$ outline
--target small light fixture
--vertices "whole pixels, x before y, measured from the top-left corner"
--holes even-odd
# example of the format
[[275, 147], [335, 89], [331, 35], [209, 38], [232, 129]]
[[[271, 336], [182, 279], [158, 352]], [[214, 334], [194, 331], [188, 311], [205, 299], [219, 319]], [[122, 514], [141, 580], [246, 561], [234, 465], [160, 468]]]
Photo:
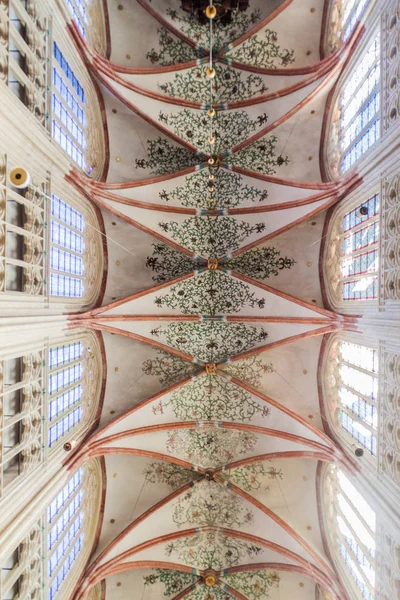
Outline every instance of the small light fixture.
[[207, 78], [212, 79], [214, 79], [216, 75], [216, 72], [214, 68], [212, 67], [208, 67], [207, 70]]
[[67, 452], [69, 452], [77, 445], [77, 441], [75, 440], [70, 440], [72, 441], [65, 442], [63, 446], [64, 450]]
[[214, 165], [215, 161], [214, 158], [210, 157], [208, 160], [208, 164], [210, 165]]
[[359, 207], [359, 208], [357, 211], [357, 216], [360, 217], [368, 216], [369, 212], [369, 211], [368, 207], [364, 205], [364, 206]]
[[205, 12], [206, 16], [210, 19], [214, 19], [217, 15], [217, 10], [215, 6], [211, 5], [210, 5], [206, 7]]

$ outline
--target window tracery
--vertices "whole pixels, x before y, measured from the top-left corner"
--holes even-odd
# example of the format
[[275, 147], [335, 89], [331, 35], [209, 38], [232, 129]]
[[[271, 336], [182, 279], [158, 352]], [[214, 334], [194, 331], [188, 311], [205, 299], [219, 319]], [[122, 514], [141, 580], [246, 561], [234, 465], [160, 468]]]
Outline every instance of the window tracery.
[[346, 474], [335, 467], [331, 467], [327, 473], [324, 482], [324, 493], [328, 494], [324, 503], [325, 521], [325, 529], [328, 535], [330, 548], [333, 554], [334, 561], [337, 565], [341, 574], [348, 585], [344, 585], [348, 591], [353, 590], [351, 596], [360, 600], [375, 600], [376, 558], [376, 537], [377, 521], [375, 512]]
[[33, 174], [31, 183], [26, 189], [17, 189], [7, 182], [7, 175], [10, 170], [6, 156], [0, 154], [0, 292], [21, 293], [52, 299], [56, 297], [68, 298], [69, 302], [76, 304], [92, 304], [97, 297], [102, 277], [102, 242], [98, 228], [98, 223], [91, 208], [80, 203], [79, 209], [56, 193], [50, 193], [50, 177], [38, 177]]
[[397, 494], [400, 483], [400, 453], [398, 441], [400, 434], [400, 350], [386, 342], [377, 343], [354, 334], [332, 335], [324, 350], [324, 360], [321, 374], [323, 401], [326, 407], [328, 420], [334, 432], [352, 455], [357, 447], [365, 450], [363, 466], [374, 476], [379, 472], [381, 485], [384, 483], [389, 493]]
[[366, 12], [367, 8], [373, 4], [373, 0], [332, 0], [327, 22], [326, 43], [326, 54], [330, 54], [336, 50], [349, 39], [358, 21], [361, 21]]
[[[101, 113], [96, 92], [86, 70], [71, 50], [63, 32], [58, 31], [58, 25], [51, 29], [54, 37], [53, 48], [49, 45], [50, 33], [49, 25], [58, 19], [52, 19], [53, 4], [47, 9], [33, 0], [3, 0], [0, 4], [0, 81], [4, 82], [21, 102], [30, 110], [42, 125], [50, 130], [52, 136], [73, 161], [81, 168], [93, 176], [101, 175], [104, 163], [104, 137]], [[88, 30], [93, 40], [93, 44], [100, 53], [104, 54], [106, 42], [104, 17], [99, 0], [67, 0], [74, 11], [74, 19], [82, 30], [86, 18]], [[50, 100], [48, 92], [50, 86], [52, 91]], [[47, 69], [50, 60], [51, 69]]]
[[334, 218], [327, 249], [326, 264], [326, 277], [334, 303], [377, 300], [379, 292], [379, 279], [380, 261], [379, 257], [380, 225], [379, 221], [380, 209], [380, 193], [375, 193], [362, 203], [347, 212], [340, 208]]
[[15, 95], [19, 98], [35, 116], [41, 124], [45, 125], [47, 102], [47, 94], [46, 81], [48, 46], [48, 21], [38, 3], [31, 0], [23, 2], [16, 0], [0, 3], [0, 73], [0, 80], [4, 81]]
[[17, 598], [28, 598], [31, 600], [42, 600], [42, 592], [41, 583], [43, 579], [42, 570], [42, 559], [43, 533], [42, 520], [39, 520], [16, 548], [10, 554], [1, 566], [0, 597], [4, 600], [14, 600]]
[[329, 140], [327, 150], [327, 161], [332, 173], [336, 177], [343, 175], [380, 139], [380, 120], [380, 32], [377, 32], [369, 41], [359, 58], [348, 72], [342, 84], [332, 112]]
[[37, 467], [51, 457], [58, 447], [71, 437], [78, 438], [96, 418], [100, 391], [99, 384], [101, 377], [100, 351], [95, 335], [86, 334], [77, 339], [73, 339], [56, 346], [51, 345], [26, 354], [0, 361], [0, 408], [1, 424], [0, 451], [1, 477], [0, 496], [4, 495]]
[[93, 398], [99, 397], [96, 391], [100, 368], [97, 353], [96, 343], [93, 337], [89, 336], [49, 349], [48, 360], [48, 388], [49, 402], [48, 406], [49, 414], [48, 446], [51, 448], [72, 435], [78, 428], [79, 424], [84, 425], [90, 422], [93, 411]]
[[98, 460], [90, 460], [78, 469], [52, 500], [44, 513], [17, 547], [1, 565], [0, 597], [5, 600], [14, 600], [18, 598], [29, 598], [33, 600], [52, 600], [60, 596], [60, 589], [63, 593], [63, 597], [69, 597], [77, 578], [91, 553], [100, 512], [100, 506], [102, 499], [102, 475], [101, 466]]
[[367, 450], [371, 456], [376, 457], [377, 452], [378, 419], [379, 353], [377, 349], [360, 344], [339, 339], [331, 347], [328, 364], [328, 399], [330, 411], [336, 427], [341, 428], [350, 445], [355, 443]]
[[53, 81], [52, 104], [52, 118], [51, 133], [56, 142], [60, 145], [83, 171], [86, 167], [86, 161], [85, 156], [86, 144], [85, 125], [86, 99], [84, 90], [78, 79], [68, 63], [56, 42], [53, 42]]
[[65, 0], [71, 16], [75, 22], [80, 33], [85, 40], [101, 55], [106, 56], [108, 51], [106, 37], [106, 27], [101, 0]]

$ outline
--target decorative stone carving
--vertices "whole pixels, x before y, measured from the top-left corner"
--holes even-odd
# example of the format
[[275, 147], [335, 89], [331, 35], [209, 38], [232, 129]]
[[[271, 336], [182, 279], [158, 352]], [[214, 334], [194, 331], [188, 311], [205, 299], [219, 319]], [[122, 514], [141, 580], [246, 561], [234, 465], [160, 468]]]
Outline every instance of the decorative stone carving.
[[395, 176], [384, 180], [382, 186], [383, 195], [381, 208], [382, 214], [381, 249], [381, 303], [396, 301], [400, 301], [400, 192], [400, 175]]
[[389, 6], [384, 16], [383, 25], [385, 37], [384, 54], [384, 112], [383, 127], [386, 132], [396, 123], [400, 113], [400, 64], [399, 60], [400, 42], [400, 4], [399, 0], [394, 0]]
[[25, 598], [31, 600], [41, 600], [42, 596], [42, 591], [43, 571], [42, 566], [43, 542], [42, 525], [39, 521], [22, 541], [17, 548], [18, 556], [18, 560], [2, 581], [2, 598], [12, 597], [6, 594], [11, 592], [12, 588], [17, 581], [18, 591], [17, 598]]
[[0, 80], [7, 84], [8, 80], [8, 31], [9, 27], [8, 6], [8, 0], [0, 0]]
[[89, 25], [87, 33], [88, 35], [90, 45], [102, 56], [106, 56], [107, 47], [106, 32], [106, 28], [101, 0], [89, 0], [86, 5], [86, 9], [88, 18]]
[[[4, 465], [15, 456], [19, 455], [19, 472], [18, 479], [34, 469], [42, 461], [42, 435], [43, 391], [42, 371], [43, 367], [43, 357], [41, 352], [33, 352], [22, 357], [22, 372], [19, 381], [15, 382], [12, 387], [14, 392], [20, 391], [21, 403], [12, 416], [20, 422], [20, 434], [15, 440], [13, 447], [3, 447], [0, 439], [0, 462]], [[0, 411], [2, 407], [4, 395], [8, 392], [8, 386], [4, 387], [3, 383], [4, 361], [0, 361]], [[0, 491], [0, 495], [8, 480], [6, 476]], [[4, 466], [3, 477], [7, 472], [8, 467]]]
[[380, 392], [380, 429], [379, 433], [380, 445], [380, 469], [390, 477], [395, 483], [400, 484], [400, 356], [383, 349], [381, 353]]
[[331, 5], [329, 13], [328, 26], [326, 31], [325, 48], [325, 55], [329, 55], [338, 50], [343, 45], [342, 38], [343, 31], [342, 27], [343, 23], [343, 0], [335, 0]]
[[393, 535], [395, 529], [390, 529], [385, 525], [379, 526], [379, 534], [377, 540], [378, 553], [377, 554], [377, 566], [378, 570], [377, 579], [377, 597], [380, 600], [399, 600], [400, 596], [400, 539]]

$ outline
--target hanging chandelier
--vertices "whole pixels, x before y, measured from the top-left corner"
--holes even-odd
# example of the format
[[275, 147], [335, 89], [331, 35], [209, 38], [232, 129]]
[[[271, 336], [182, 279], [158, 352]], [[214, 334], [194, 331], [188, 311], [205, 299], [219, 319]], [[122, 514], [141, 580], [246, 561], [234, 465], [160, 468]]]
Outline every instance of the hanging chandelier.
[[[242, 12], [248, 9], [249, 5], [249, 0], [214, 0], [213, 5], [215, 8], [215, 15], [214, 19], [218, 21], [222, 25], [226, 25], [232, 22], [233, 17], [239, 12]], [[200, 23], [205, 24], [207, 23], [209, 18], [206, 14], [206, 11], [210, 3], [209, 0], [181, 0], [181, 5], [183, 10], [190, 13], [197, 18]]]

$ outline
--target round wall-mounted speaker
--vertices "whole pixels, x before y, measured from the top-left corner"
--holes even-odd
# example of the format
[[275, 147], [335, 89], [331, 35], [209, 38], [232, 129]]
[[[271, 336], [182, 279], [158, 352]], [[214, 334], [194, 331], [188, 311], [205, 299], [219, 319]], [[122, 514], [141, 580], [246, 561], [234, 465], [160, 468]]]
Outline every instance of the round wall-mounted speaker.
[[360, 458], [364, 455], [364, 451], [363, 448], [358, 447], [355, 451], [355, 455], [359, 458]]
[[12, 169], [9, 175], [9, 179], [11, 184], [15, 187], [19, 189], [23, 189], [28, 187], [31, 181], [30, 175], [28, 171], [22, 167], [17, 167]]
[[77, 444], [77, 441], [75, 440], [71, 440], [71, 441], [64, 443], [63, 447], [66, 452], [70, 452]]

